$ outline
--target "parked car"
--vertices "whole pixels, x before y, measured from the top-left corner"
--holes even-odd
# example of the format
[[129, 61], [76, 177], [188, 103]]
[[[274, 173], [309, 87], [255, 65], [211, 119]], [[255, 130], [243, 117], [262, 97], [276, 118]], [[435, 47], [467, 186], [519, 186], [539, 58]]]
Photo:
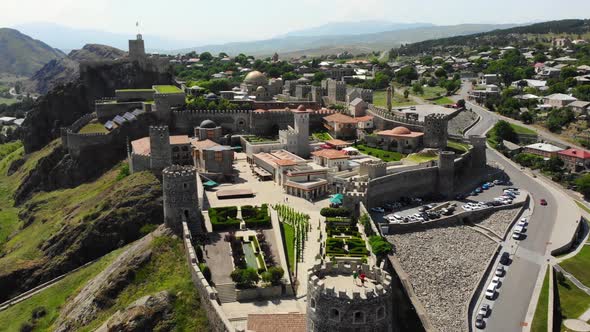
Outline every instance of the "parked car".
[[512, 238], [516, 240], [520, 240], [521, 238], [521, 233], [514, 231], [512, 237]]
[[521, 233], [521, 234], [526, 232], [526, 228], [523, 226], [519, 226], [517, 225], [514, 230], [514, 232]]
[[497, 276], [494, 276], [491, 282], [491, 283], [496, 285], [496, 288], [500, 288], [499, 287], [501, 281], [501, 277]]
[[477, 194], [482, 193], [483, 190], [479, 187], [474, 190]]
[[386, 211], [381, 207], [375, 207], [370, 210], [373, 212], [379, 213], [383, 213]]
[[517, 226], [526, 227], [528, 224], [528, 222], [526, 218], [522, 218], [518, 221]]
[[505, 270], [503, 266], [498, 266], [496, 270], [495, 271], [495, 275], [501, 277], [503, 277], [505, 273]]
[[484, 329], [486, 325], [485, 321], [484, 320], [484, 316], [480, 314], [479, 313], [476, 317], [475, 324], [476, 328], [480, 329]]
[[503, 252], [500, 259], [500, 263], [503, 265], [508, 265], [510, 261], [510, 254], [507, 252]]
[[419, 213], [420, 212], [423, 212], [427, 210], [428, 209], [424, 206], [422, 206], [418, 208]]
[[484, 318], [488, 316], [490, 312], [490, 308], [489, 304], [483, 304], [479, 310], [478, 313], [478, 315], [482, 315]]
[[497, 285], [490, 283], [488, 287], [485, 292], [485, 297], [490, 300], [493, 300], [496, 293], [496, 286]]
[[547, 205], [547, 201], [545, 199], [541, 199], [540, 201], [540, 205], [545, 206]]

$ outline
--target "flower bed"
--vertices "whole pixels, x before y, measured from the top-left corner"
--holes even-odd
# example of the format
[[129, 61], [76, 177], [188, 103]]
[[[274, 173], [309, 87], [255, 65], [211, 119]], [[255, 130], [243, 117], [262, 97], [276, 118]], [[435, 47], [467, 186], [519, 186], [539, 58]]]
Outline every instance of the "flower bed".
[[242, 206], [241, 211], [242, 217], [246, 225], [246, 227], [251, 228], [270, 227], [271, 221], [267, 204], [263, 204], [259, 207], [248, 205]]

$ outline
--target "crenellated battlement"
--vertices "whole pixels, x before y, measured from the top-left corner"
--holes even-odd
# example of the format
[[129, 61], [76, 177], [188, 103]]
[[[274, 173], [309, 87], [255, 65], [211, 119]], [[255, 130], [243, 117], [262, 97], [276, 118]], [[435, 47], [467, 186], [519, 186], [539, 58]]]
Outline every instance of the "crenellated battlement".
[[386, 109], [378, 107], [373, 104], [369, 104], [367, 112], [374, 116], [378, 116], [386, 120], [390, 120], [396, 122], [416, 126], [424, 126], [425, 122], [418, 120], [410, 119], [406, 117], [393, 114]]
[[175, 115], [183, 116], [184, 115], [207, 115], [216, 114], [216, 115], [220, 114], [224, 115], [239, 114], [248, 114], [254, 111], [250, 110], [190, 110], [186, 109], [188, 110], [173, 111], [172, 113]]
[[187, 166], [173, 165], [166, 168], [162, 171], [162, 174], [165, 179], [174, 179], [189, 178], [194, 180], [196, 175], [196, 168], [193, 166]]

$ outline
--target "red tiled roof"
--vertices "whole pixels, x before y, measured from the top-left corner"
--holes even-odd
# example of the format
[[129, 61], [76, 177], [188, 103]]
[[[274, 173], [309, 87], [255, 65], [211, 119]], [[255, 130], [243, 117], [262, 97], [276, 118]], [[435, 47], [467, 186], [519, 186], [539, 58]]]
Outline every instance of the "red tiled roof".
[[358, 122], [363, 122], [372, 120], [375, 117], [368, 115], [365, 115], [365, 116], [353, 118]]
[[285, 313], [283, 314], [249, 314], [247, 322], [247, 330], [255, 332], [306, 332], [306, 315], [299, 313]]
[[336, 150], [330, 149], [325, 149], [321, 150], [312, 152], [312, 155], [325, 158], [328, 159], [347, 159], [349, 158], [347, 154], [343, 151]]
[[590, 152], [586, 151], [587, 150], [573, 149], [566, 149], [568, 150], [559, 151], [558, 154], [581, 159], [590, 159]]
[[390, 130], [386, 130], [382, 131], [376, 133], [377, 135], [395, 137], [408, 137], [412, 138], [416, 137], [420, 137], [424, 135], [424, 133], [420, 132], [414, 132], [405, 127], [397, 127]]
[[191, 142], [192, 146], [198, 150], [202, 150], [210, 148], [214, 146], [218, 146], [219, 144], [211, 140], [207, 139], [199, 141], [200, 140], [195, 139], [191, 139]]
[[343, 114], [341, 113], [337, 113], [330, 115], [323, 118], [325, 121], [331, 122], [342, 123], [347, 123], [354, 124], [358, 122], [358, 121], [351, 117]]
[[338, 139], [332, 139], [330, 140], [325, 141], [325, 143], [330, 145], [333, 146], [348, 146], [352, 144], [345, 141]]
[[188, 136], [186, 135], [176, 135], [174, 136], [170, 136], [170, 143], [171, 145], [190, 144], [190, 140]]
[[144, 155], [150, 155], [151, 151], [150, 142], [150, 138], [148, 137], [143, 137], [143, 138], [135, 140], [131, 142], [132, 150], [133, 154]]
[[277, 159], [272, 161], [278, 165], [283, 166], [291, 166], [296, 165], [296, 162], [292, 160], [288, 159]]

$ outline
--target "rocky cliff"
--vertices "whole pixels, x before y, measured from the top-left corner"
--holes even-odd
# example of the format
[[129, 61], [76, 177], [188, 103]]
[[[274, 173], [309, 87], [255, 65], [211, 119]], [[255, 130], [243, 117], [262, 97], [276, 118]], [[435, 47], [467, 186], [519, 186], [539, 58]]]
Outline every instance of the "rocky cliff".
[[59, 59], [55, 59], [46, 64], [32, 76], [27, 84], [27, 90], [42, 94], [46, 94], [58, 85], [62, 85], [76, 81], [80, 76], [79, 66], [81, 62], [88, 61], [117, 60], [124, 57], [126, 52], [110, 46], [95, 44], [87, 44], [82, 49], [71, 51], [66, 57]]
[[38, 150], [60, 135], [59, 129], [70, 125], [83, 115], [94, 111], [94, 102], [97, 98], [114, 96], [114, 91], [119, 88], [143, 88], [158, 84], [172, 84], [172, 74], [170, 70], [156, 64], [140, 66], [137, 62], [116, 61], [114, 62], [98, 62], [86, 65], [81, 68], [80, 78], [73, 82], [59, 86], [44, 96], [38, 99], [27, 116], [23, 126], [23, 139], [26, 153]]

